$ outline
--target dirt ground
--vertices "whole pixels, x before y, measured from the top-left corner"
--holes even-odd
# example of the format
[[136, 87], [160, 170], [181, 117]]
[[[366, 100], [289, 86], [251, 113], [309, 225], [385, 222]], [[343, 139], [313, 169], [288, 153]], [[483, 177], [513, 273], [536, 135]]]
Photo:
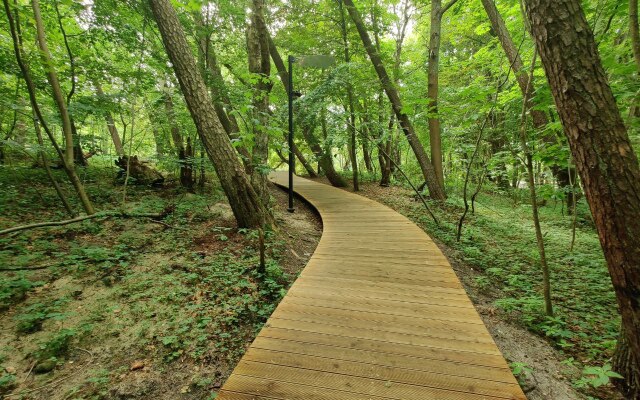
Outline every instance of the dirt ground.
[[[171, 289], [176, 281], [190, 278], [223, 251], [243, 257], [243, 251], [256, 242], [234, 228], [234, 222], [229, 206], [223, 203], [207, 205], [207, 214], [191, 220], [189, 227], [197, 232], [187, 258], [175, 248], [179, 245], [155, 239], [158, 233], [172, 228], [138, 221], [107, 222], [107, 236], [116, 236], [118, 231], [136, 231], [138, 235], [151, 238], [140, 246], [140, 255], [132, 258], [127, 275], [122, 278], [97, 279], [93, 276], [44, 269], [29, 278], [47, 282], [27, 294], [26, 298], [0, 313], [0, 373], [14, 375], [14, 383], [9, 391], [0, 394], [1, 399], [67, 400], [76, 399], [214, 399], [216, 391], [226, 379], [259, 328], [255, 322], [231, 322], [234, 330], [230, 330], [229, 347], [217, 347], [216, 339], [199, 346], [207, 352], [196, 361], [186, 352], [190, 345], [185, 343], [171, 343], [170, 340], [198, 340], [181, 331], [181, 325], [190, 322], [190, 308], [201, 303], [212, 300], [194, 286], [195, 293], [184, 296], [176, 291], [189, 289], [177, 285]], [[278, 223], [277, 243], [266, 252], [279, 250], [278, 263], [291, 283], [306, 264], [318, 243], [322, 230], [321, 221], [315, 211], [303, 202], [297, 201], [295, 214], [286, 211], [286, 193], [273, 187], [275, 217]], [[65, 299], [63, 319], [50, 316], [35, 333], [18, 333], [19, 315], [26, 305], [51, 304], [60, 299]], [[64, 332], [64, 328], [73, 328], [75, 333], [62, 358], [55, 359], [50, 371], [41, 371], [35, 355], [55, 332]], [[85, 234], [63, 238], [81, 247], [97, 238]], [[148, 296], [145, 292], [154, 284], [165, 289]], [[92, 329], [85, 334], [79, 332], [89, 320]], [[222, 312], [229, 307], [213, 305], [211, 309]], [[169, 329], [177, 331], [176, 336], [165, 337]], [[170, 354], [173, 345], [181, 349]], [[42, 231], [33, 231], [34, 240]], [[156, 303], [156, 294], [164, 297]]]

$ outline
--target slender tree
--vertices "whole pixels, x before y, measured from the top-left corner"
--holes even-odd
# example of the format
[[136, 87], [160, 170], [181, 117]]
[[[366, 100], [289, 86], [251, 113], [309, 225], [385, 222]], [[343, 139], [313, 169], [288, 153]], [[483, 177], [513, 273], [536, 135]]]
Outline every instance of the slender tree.
[[[347, 183], [335, 169], [332, 156], [329, 149], [323, 149], [319, 140], [314, 133], [312, 127], [307, 124], [302, 124], [301, 129], [306, 142], [308, 143], [309, 147], [316, 157], [320, 167], [331, 184], [336, 187], [346, 187]], [[286, 92], [288, 91], [289, 74], [281, 57], [277, 48], [270, 37], [270, 44], [269, 48], [271, 57], [277, 69], [278, 74]], [[294, 144], [294, 153], [297, 147]], [[308, 170], [310, 168], [304, 167]]]
[[458, 0], [452, 0], [443, 6], [441, 0], [431, 0], [431, 12], [430, 35], [428, 50], [428, 85], [429, 111], [429, 127], [430, 139], [431, 161], [433, 165], [435, 174], [441, 187], [444, 188], [443, 156], [442, 150], [441, 129], [440, 118], [438, 114], [439, 78], [439, 69], [440, 49], [442, 26], [442, 19], [445, 12], [453, 6]]
[[254, 190], [232, 145], [217, 116], [212, 102], [203, 79], [199, 71], [177, 14], [169, 0], [149, 0], [150, 7], [161, 34], [168, 55], [178, 80], [188, 107], [197, 129], [200, 138], [213, 164], [224, 191], [228, 199], [237, 222], [240, 227], [259, 227], [267, 223], [273, 223], [273, 219]]
[[404, 112], [402, 102], [396, 87], [391, 80], [382, 61], [380, 55], [372, 43], [361, 17], [352, 0], [344, 0], [344, 3], [358, 31], [365, 48], [381, 83], [392, 105], [393, 110], [414, 153], [420, 167], [431, 197], [437, 200], [444, 200], [446, 197], [443, 187], [439, 183], [432, 164], [422, 144], [416, 134], [408, 115]]
[[[350, 139], [349, 150], [349, 156], [351, 164], [352, 173], [353, 189], [355, 191], [359, 191], [358, 172], [357, 150], [356, 133], [356, 122], [353, 86], [351, 82], [347, 82], [346, 87], [347, 94], [346, 121]], [[343, 48], [344, 60], [347, 64], [351, 62], [351, 56], [349, 46], [347, 24], [342, 0], [338, 0], [340, 15], [340, 28]]]
[[[523, 96], [529, 100], [527, 106], [532, 119], [534, 128], [541, 131], [549, 122], [547, 115], [544, 111], [535, 107], [537, 105], [533, 95], [536, 90], [535, 84], [530, 78], [523, 64], [519, 49], [514, 43], [494, 0], [482, 0], [482, 3], [492, 27], [492, 32], [496, 35], [515, 74], [517, 82]], [[574, 168], [566, 168], [558, 164], [551, 164], [550, 168], [560, 187], [565, 188], [570, 187], [570, 178], [574, 176], [575, 172]], [[558, 138], [554, 132], [550, 131], [541, 136], [543, 141], [548, 145], [555, 145]], [[573, 208], [573, 196], [566, 196], [566, 202], [569, 213]]]
[[[637, 362], [640, 358], [640, 170], [637, 157], [631, 146], [628, 134], [618, 109], [598, 52], [595, 40], [582, 8], [580, 0], [525, 0], [525, 6], [532, 33], [541, 57], [558, 111], [578, 170], [600, 239], [617, 299], [622, 319], [624, 340], [628, 346], [624, 363], [617, 362], [616, 369], [627, 378], [627, 383], [640, 381]], [[638, 387], [632, 389], [634, 397], [638, 395]]]
[[269, 120], [269, 95], [272, 85], [270, 78], [271, 64], [269, 48], [268, 32], [264, 17], [264, 0], [252, 0], [250, 22], [247, 28], [247, 47], [249, 71], [258, 77], [253, 85], [252, 110], [253, 149], [252, 160], [253, 169], [251, 179], [255, 189], [266, 204], [269, 197], [267, 183], [268, 157], [269, 150], [268, 146], [269, 142], [268, 126]]
[[[16, 13], [14, 18], [13, 12], [8, 0], [3, 0], [5, 11], [9, 24], [15, 58], [25, 81], [32, 109], [50, 140], [60, 159], [62, 165], [81, 202], [86, 213], [91, 215], [95, 213], [92, 203], [86, 193], [83, 185], [74, 168], [73, 155], [73, 147], [66, 146], [65, 151], [59, 146], [53, 133], [49, 128], [41, 112], [37, 101], [36, 92], [36, 87], [31, 76], [30, 70], [23, 57], [23, 51], [18, 14]], [[38, 5], [36, 0], [33, 1], [39, 11]], [[38, 36], [43, 36], [44, 32], [40, 35], [40, 30], [38, 30]], [[46, 69], [51, 70], [52, 66]], [[65, 104], [63, 97], [62, 104]]]

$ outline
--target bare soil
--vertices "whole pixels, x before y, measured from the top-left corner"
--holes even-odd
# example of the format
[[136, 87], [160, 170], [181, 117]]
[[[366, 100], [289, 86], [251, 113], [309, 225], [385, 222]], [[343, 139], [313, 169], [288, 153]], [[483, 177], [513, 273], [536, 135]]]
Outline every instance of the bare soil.
[[[106, 229], [98, 235], [68, 231], [56, 238], [61, 248], [101, 244], [111, 246], [113, 238], [126, 232], [135, 232], [135, 238], [144, 237], [137, 254], [133, 256], [125, 277], [109, 276], [104, 278], [73, 272], [77, 266], [67, 269], [44, 269], [30, 273], [30, 279], [47, 283], [29, 292], [22, 300], [0, 312], [0, 373], [15, 375], [15, 381], [10, 390], [0, 394], [0, 398], [9, 399], [58, 400], [77, 399], [212, 399], [258, 331], [255, 322], [230, 322], [234, 337], [226, 339], [235, 347], [225, 347], [213, 340], [197, 362], [187, 351], [178, 350], [173, 356], [162, 343], [169, 331], [177, 331], [176, 336], [181, 339], [179, 321], [175, 327], [172, 322], [190, 318], [192, 307], [204, 302], [215, 302], [215, 294], [200, 292], [194, 284], [194, 293], [187, 293], [188, 303], [177, 304], [186, 297], [171, 290], [184, 290], [173, 283], [195, 275], [221, 252], [227, 252], [241, 258], [249, 247], [256, 246], [256, 239], [236, 229], [229, 205], [213, 201], [201, 215], [196, 213], [176, 229], [188, 227], [195, 234], [186, 257], [177, 244], [158, 239], [160, 233], [172, 228], [142, 221], [104, 221]], [[322, 232], [321, 220], [314, 210], [303, 202], [297, 202], [295, 214], [286, 212], [286, 196], [280, 189], [272, 188], [274, 213], [278, 223], [278, 229], [267, 250], [267, 259], [277, 251], [278, 262], [290, 284], [305, 265], [316, 247]], [[22, 333], [17, 329], [18, 313], [24, 313], [27, 305], [52, 303], [64, 298], [64, 318], [48, 317], [37, 332]], [[77, 331], [63, 357], [57, 358], [51, 372], [36, 373], [36, 354], [55, 333], [71, 327]], [[157, 282], [144, 281], [150, 277], [166, 287], [161, 300], [146, 296], [144, 291]], [[23, 233], [35, 241], [48, 236], [51, 232], [36, 230]], [[79, 331], [89, 320], [92, 328], [85, 335]], [[211, 309], [229, 313], [226, 305], [214, 305]], [[162, 315], [165, 310], [179, 310], [178, 315]], [[56, 261], [53, 255], [50, 260], [36, 260], [36, 265]], [[188, 203], [190, 194], [182, 201]], [[176, 343], [186, 348], [186, 343]]]

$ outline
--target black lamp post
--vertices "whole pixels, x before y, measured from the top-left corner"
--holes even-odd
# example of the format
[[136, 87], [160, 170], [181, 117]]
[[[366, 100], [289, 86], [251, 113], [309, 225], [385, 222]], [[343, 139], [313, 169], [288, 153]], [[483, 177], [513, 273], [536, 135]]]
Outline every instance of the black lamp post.
[[289, 182], [288, 193], [288, 212], [294, 212], [293, 193], [293, 177], [295, 170], [295, 161], [293, 149], [294, 124], [293, 119], [293, 103], [294, 97], [300, 97], [301, 93], [293, 90], [293, 63], [298, 62], [301, 67], [323, 68], [322, 69], [332, 66], [335, 62], [334, 56], [316, 55], [307, 56], [297, 59], [289, 54], [288, 59], [288, 127], [289, 131], [288, 138], [288, 178]]

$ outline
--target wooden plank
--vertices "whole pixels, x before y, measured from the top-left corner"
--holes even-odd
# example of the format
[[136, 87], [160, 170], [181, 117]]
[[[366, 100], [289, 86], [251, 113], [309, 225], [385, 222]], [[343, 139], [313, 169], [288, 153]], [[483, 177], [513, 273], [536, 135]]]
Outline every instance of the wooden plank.
[[[429, 237], [408, 219], [385, 206], [353, 194], [296, 177], [295, 190], [317, 209], [323, 220], [323, 236], [310, 261], [274, 312], [223, 387], [218, 398], [223, 400], [276, 399], [284, 400], [345, 399], [469, 400], [480, 399], [525, 399], [524, 395], [445, 257]], [[286, 175], [274, 174], [275, 182], [286, 183]]]
[[422, 386], [438, 389], [457, 391], [462, 387], [466, 388], [467, 392], [479, 395], [493, 396], [508, 399], [514, 398], [520, 390], [519, 386], [513, 383], [507, 384], [488, 380], [484, 378], [471, 378], [438, 373], [433, 371], [429, 372], [409, 369], [399, 366], [390, 367], [359, 362], [331, 359], [323, 357], [300, 354], [293, 354], [277, 351], [250, 349], [243, 358], [243, 360], [262, 364], [267, 364], [339, 374], [363, 378], [368, 378], [372, 376], [389, 384], [404, 384]]
[[[377, 351], [343, 347], [337, 347], [333, 345], [301, 342], [290, 340], [276, 339], [261, 335], [252, 344], [251, 349], [260, 349], [297, 354], [313, 355], [330, 359], [360, 362], [389, 367], [398, 367], [421, 371], [501, 382], [505, 381], [505, 369], [497, 367], [478, 366], [456, 362], [449, 360], [431, 359]], [[512, 384], [512, 379], [506, 379], [507, 383]]]
[[486, 354], [482, 353], [470, 354], [459, 349], [447, 349], [426, 346], [417, 348], [415, 345], [381, 340], [379, 338], [371, 339], [334, 335], [319, 332], [294, 330], [268, 326], [263, 328], [259, 336], [288, 341], [297, 341], [311, 345], [322, 345], [340, 348], [382, 353], [414, 358], [421, 358], [444, 361], [461, 364], [503, 369], [506, 382], [514, 379], [509, 370], [501, 354]]
[[[386, 381], [373, 376], [363, 378], [358, 376], [335, 373], [271, 364], [256, 363], [248, 360], [242, 360], [235, 369], [234, 374], [262, 379], [268, 379], [274, 382], [283, 382], [314, 387], [337, 389], [342, 391], [359, 395], [374, 395], [389, 399], [403, 400], [408, 399], [460, 400], [464, 399], [475, 400], [504, 398], [499, 396], [478, 395], [473, 393], [458, 391], [452, 391], [422, 386]], [[514, 397], [510, 399], [525, 399], [525, 397]], [[460, 387], [460, 389], [468, 390], [469, 388]]]

